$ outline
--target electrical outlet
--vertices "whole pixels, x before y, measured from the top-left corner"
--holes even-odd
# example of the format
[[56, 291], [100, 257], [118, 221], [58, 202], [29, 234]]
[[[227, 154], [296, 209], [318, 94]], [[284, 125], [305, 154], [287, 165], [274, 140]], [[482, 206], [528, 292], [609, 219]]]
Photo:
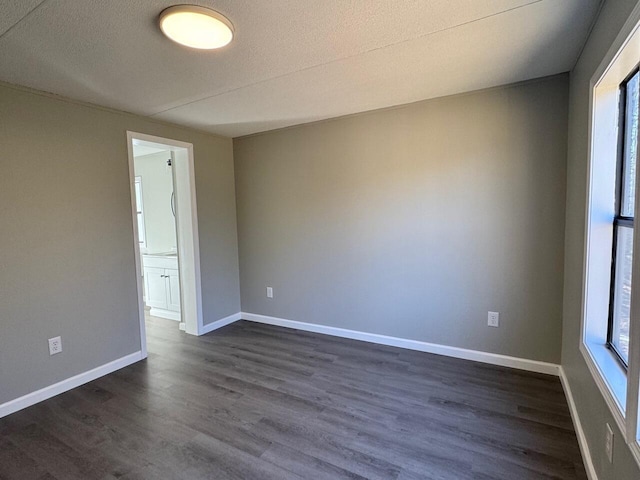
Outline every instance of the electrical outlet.
[[613, 450], [614, 438], [614, 434], [610, 425], [606, 423], [606, 430], [605, 449], [606, 453], [609, 463], [613, 463]]
[[61, 338], [60, 336], [48, 339], [49, 349], [49, 351], [50, 355], [54, 355], [62, 352], [62, 343]]
[[499, 327], [499, 312], [493, 312], [489, 311], [488, 314], [488, 326], [495, 327]]
[[273, 298], [273, 289], [272, 287], [268, 287], [267, 286], [266, 291], [267, 298]]

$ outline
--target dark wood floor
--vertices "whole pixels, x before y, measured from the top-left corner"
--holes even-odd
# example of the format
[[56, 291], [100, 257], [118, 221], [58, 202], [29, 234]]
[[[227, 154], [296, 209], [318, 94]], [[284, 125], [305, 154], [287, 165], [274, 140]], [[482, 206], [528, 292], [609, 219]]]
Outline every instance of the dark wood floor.
[[0, 479], [327, 479], [358, 478], [412, 480], [417, 479], [586, 479], [573, 427], [560, 383], [557, 378], [410, 351], [240, 321], [199, 339], [180, 333], [175, 322], [152, 318], [148, 323], [149, 359], [0, 420]]

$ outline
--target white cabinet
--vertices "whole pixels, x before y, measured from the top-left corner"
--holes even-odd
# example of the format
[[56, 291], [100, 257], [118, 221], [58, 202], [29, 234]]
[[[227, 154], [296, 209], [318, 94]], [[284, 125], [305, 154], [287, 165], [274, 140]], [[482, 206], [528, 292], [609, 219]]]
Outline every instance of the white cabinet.
[[180, 306], [180, 286], [178, 264], [176, 255], [143, 255], [143, 263], [146, 303], [151, 308], [150, 315], [181, 321]]
[[165, 272], [165, 278], [167, 282], [167, 306], [168, 310], [180, 312], [180, 292], [179, 275], [177, 269], [166, 269]]
[[145, 267], [144, 272], [146, 299], [146, 303], [148, 306], [153, 308], [168, 309], [166, 280], [165, 269], [154, 267]]

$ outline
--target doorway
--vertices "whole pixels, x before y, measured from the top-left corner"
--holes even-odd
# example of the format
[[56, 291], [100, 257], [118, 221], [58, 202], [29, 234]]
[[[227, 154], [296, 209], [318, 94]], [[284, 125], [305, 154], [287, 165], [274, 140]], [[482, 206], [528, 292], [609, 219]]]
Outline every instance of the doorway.
[[200, 335], [203, 327], [199, 249], [193, 151], [193, 144], [134, 132], [127, 132], [133, 228], [142, 351], [146, 355], [145, 309], [149, 309], [152, 315], [176, 321], [176, 327], [192, 335]]

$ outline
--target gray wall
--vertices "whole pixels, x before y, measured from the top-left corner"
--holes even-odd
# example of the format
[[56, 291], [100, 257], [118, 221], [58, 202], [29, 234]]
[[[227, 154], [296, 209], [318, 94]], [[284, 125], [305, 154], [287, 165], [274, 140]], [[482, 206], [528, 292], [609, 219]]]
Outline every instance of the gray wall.
[[[576, 66], [571, 73], [566, 216], [566, 232], [563, 337], [562, 363], [569, 380], [598, 474], [599, 480], [623, 480], [640, 478], [640, 470], [629, 452], [601, 395], [590, 374], [579, 350], [582, 294], [588, 152], [589, 101], [589, 82], [635, 5], [637, 0], [608, 0], [604, 5], [596, 25]], [[614, 463], [609, 464], [604, 451], [605, 425], [608, 421], [618, 435], [614, 444]]]
[[[289, 319], [552, 362], [560, 361], [561, 334], [568, 77], [563, 75], [523, 84], [412, 104], [405, 107], [344, 118], [234, 140], [242, 305], [242, 311]], [[488, 310], [501, 312], [501, 328], [487, 328]], [[274, 286], [274, 300], [266, 299], [265, 286]]]
[[[0, 85], [0, 271], [0, 404], [139, 350], [140, 346], [126, 136], [127, 129], [193, 143], [194, 147], [201, 256], [203, 307], [207, 323], [240, 311], [232, 141], [228, 139], [150, 121], [135, 116], [77, 104]], [[48, 356], [47, 337], [63, 336], [63, 353], [53, 357]]]

